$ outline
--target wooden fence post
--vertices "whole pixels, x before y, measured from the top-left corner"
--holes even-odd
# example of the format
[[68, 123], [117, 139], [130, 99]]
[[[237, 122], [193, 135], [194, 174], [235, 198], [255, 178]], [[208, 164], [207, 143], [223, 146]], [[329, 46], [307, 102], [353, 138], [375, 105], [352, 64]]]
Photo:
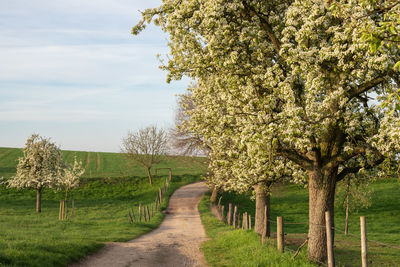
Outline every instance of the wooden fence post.
[[65, 216], [65, 200], [62, 200], [62, 220], [64, 220]]
[[135, 220], [136, 222], [136, 217], [135, 216], [134, 211], [131, 207], [132, 216], [134, 221]]
[[64, 200], [65, 202], [65, 219], [68, 219], [68, 200]]
[[361, 253], [362, 263], [362, 267], [366, 267], [368, 266], [367, 255], [367, 239], [366, 224], [366, 220], [365, 216], [361, 216], [360, 219], [361, 237]]
[[221, 216], [222, 222], [226, 222], [224, 210], [225, 208], [225, 206], [221, 206]]
[[334, 267], [335, 265], [334, 257], [333, 244], [333, 232], [330, 213], [331, 212], [327, 211], [326, 210], [325, 215], [326, 229], [327, 241], [328, 267]]
[[141, 204], [139, 204], [138, 211], [139, 222], [141, 222], [142, 218], [141, 208]]
[[233, 219], [233, 225], [235, 229], [237, 226], [237, 207], [235, 204], [234, 208]]
[[133, 222], [133, 220], [130, 209], [128, 212], [128, 215], [130, 220], [130, 224], [134, 223]]
[[249, 216], [248, 221], [249, 219], [249, 228], [251, 231], [252, 227], [252, 221], [251, 214], [247, 215]]
[[72, 210], [71, 217], [73, 220], [74, 216], [74, 199], [72, 199]]
[[228, 208], [227, 221], [228, 225], [231, 225], [232, 223], [232, 216], [233, 218], [232, 213], [232, 203], [230, 203], [228, 204]]
[[59, 211], [59, 220], [62, 220], [62, 200], [60, 200]]
[[284, 252], [284, 232], [283, 221], [283, 217], [279, 216], [277, 218], [277, 246], [278, 250], [282, 253]]

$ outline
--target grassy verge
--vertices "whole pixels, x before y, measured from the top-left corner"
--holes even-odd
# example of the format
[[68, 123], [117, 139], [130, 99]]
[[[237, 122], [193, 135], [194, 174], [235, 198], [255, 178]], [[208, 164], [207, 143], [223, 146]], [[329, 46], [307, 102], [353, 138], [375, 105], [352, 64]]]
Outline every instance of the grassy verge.
[[252, 231], [248, 230], [236, 230], [220, 221], [211, 214], [209, 207], [209, 195], [205, 195], [202, 199], [199, 205], [199, 210], [201, 214], [201, 219], [210, 240], [205, 242], [202, 247], [207, 261], [212, 267], [223, 266], [286, 266], [290, 267], [295, 266], [316, 266], [308, 262], [304, 251], [297, 256], [296, 259], [292, 259], [293, 254], [286, 252], [282, 254], [277, 251], [273, 245], [273, 240], [269, 240], [266, 245], [261, 244], [259, 236]]
[[[88, 168], [92, 171], [92, 175], [85, 175], [81, 187], [73, 191], [73, 197], [75, 201], [75, 216], [73, 220], [58, 221], [59, 200], [64, 198], [64, 193], [50, 190], [44, 190], [42, 200], [42, 214], [35, 213], [36, 193], [32, 190], [17, 190], [0, 186], [0, 266], [63, 266], [99, 249], [107, 242], [116, 241], [126, 241], [148, 232], [157, 227], [161, 222], [164, 216], [161, 212], [156, 213], [150, 222], [129, 224], [128, 210], [133, 208], [137, 214], [137, 205], [144, 205], [153, 204], [158, 193], [158, 187], [162, 185], [168, 175], [153, 176], [154, 186], [149, 186], [147, 178], [140, 169], [130, 169], [122, 174], [114, 164], [121, 167], [125, 164], [118, 153], [99, 153], [89, 152], [94, 154], [88, 162]], [[195, 163], [191, 166], [184, 165], [183, 159], [170, 158], [159, 167], [173, 167], [173, 180], [169, 190], [169, 196], [176, 189], [183, 185], [198, 181], [203, 167]], [[15, 173], [16, 157], [21, 154], [19, 149], [0, 149], [0, 176], [8, 177]], [[167, 207], [167, 201], [165, 197], [161, 208]], [[88, 156], [88, 152], [76, 152], [76, 153]], [[136, 170], [136, 177], [131, 174]], [[66, 153], [73, 158], [73, 154]]]
[[[388, 179], [386, 180], [379, 180], [371, 185], [372, 194], [371, 198], [372, 205], [367, 209], [361, 209], [350, 214], [349, 227], [349, 235], [344, 235], [345, 211], [341, 207], [336, 207], [335, 212], [335, 227], [337, 230], [335, 234], [335, 258], [337, 266], [361, 266], [360, 239], [360, 216], [366, 216], [367, 222], [368, 254], [368, 259], [373, 266], [400, 266], [400, 250], [391, 248], [372, 241], [375, 240], [394, 245], [400, 248], [400, 211], [399, 207], [400, 201], [400, 187], [397, 179]], [[273, 188], [271, 199], [271, 219], [276, 221], [276, 216], [283, 216], [285, 223], [285, 244], [288, 249], [294, 250], [306, 239], [308, 230], [308, 190], [294, 185], [278, 185]], [[255, 204], [250, 195], [239, 195], [231, 193], [224, 193], [222, 197], [222, 204], [226, 205], [230, 202], [239, 206], [239, 213], [246, 211], [250, 213], [254, 216]], [[271, 228], [272, 232], [276, 232], [276, 224], [272, 223]], [[302, 224], [289, 224], [291, 223], [304, 223]], [[303, 250], [308, 249], [304, 246]]]

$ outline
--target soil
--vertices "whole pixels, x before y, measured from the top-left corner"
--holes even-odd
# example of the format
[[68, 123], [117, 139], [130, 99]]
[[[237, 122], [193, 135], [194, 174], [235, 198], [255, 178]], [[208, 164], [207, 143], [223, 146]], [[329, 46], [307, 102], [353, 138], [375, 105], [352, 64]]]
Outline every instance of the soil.
[[197, 206], [204, 192], [208, 190], [207, 186], [202, 182], [184, 186], [177, 190], [170, 199], [168, 207], [166, 211], [167, 215], [161, 225], [155, 230], [136, 239], [126, 242], [118, 242], [106, 243], [105, 247], [96, 253], [88, 256], [77, 263], [69, 265], [74, 267], [79, 266], [93, 266], [100, 267], [121, 266], [156, 267], [154, 266], [178, 267], [183, 266], [198, 267], [207, 266], [203, 253], [199, 250], [201, 243], [207, 240], [204, 228], [202, 226]]

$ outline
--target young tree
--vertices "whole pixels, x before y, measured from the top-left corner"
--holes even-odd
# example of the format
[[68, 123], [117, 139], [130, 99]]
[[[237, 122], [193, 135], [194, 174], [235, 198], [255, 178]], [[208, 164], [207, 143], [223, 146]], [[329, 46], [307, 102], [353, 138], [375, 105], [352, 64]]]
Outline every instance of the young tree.
[[349, 175], [343, 180], [338, 184], [337, 197], [336, 201], [341, 207], [345, 209], [345, 233], [347, 236], [348, 232], [349, 220], [350, 212], [356, 211], [360, 208], [368, 208], [371, 204], [371, 191], [368, 186], [371, 181], [369, 178], [359, 173], [355, 178], [353, 174]]
[[20, 157], [17, 167], [17, 173], [9, 182], [9, 187], [14, 187], [19, 189], [24, 188], [29, 188], [37, 191], [36, 212], [41, 212], [41, 201], [43, 188], [53, 188], [57, 186], [57, 183], [61, 176], [63, 167], [62, 160], [62, 155], [59, 147], [47, 139], [36, 134], [34, 134], [28, 138], [25, 146], [23, 149], [23, 157]]
[[[362, 34], [350, 26], [343, 18], [337, 17], [331, 9], [330, 1], [267, 1], [245, 0], [223, 1], [165, 0], [158, 8], [148, 9], [142, 13], [144, 19], [131, 31], [137, 35], [152, 20], [170, 35], [170, 55], [168, 63], [162, 67], [169, 72], [168, 80], [180, 79], [184, 74], [200, 82], [212, 78], [214, 86], [199, 87], [208, 97], [205, 101], [207, 116], [216, 115], [220, 120], [219, 126], [229, 134], [230, 125], [238, 123], [244, 132], [255, 133], [253, 140], [261, 144], [271, 144], [275, 161], [273, 165], [278, 165], [280, 157], [293, 163], [297, 170], [292, 174], [296, 180], [306, 173], [309, 187], [309, 236], [308, 255], [310, 260], [326, 261], [326, 230], [319, 225], [325, 225], [324, 212], [329, 210], [333, 220], [336, 183], [342, 180], [349, 174], [375, 168], [387, 159], [394, 158], [399, 149], [400, 127], [399, 114], [381, 108], [377, 103], [397, 89], [396, 84], [400, 74], [392, 70], [399, 57], [399, 50], [396, 46], [373, 54], [363, 40]], [[347, 4], [351, 13], [363, 17], [373, 24], [375, 15], [357, 2], [339, 1]], [[223, 99], [225, 116], [213, 109], [214, 103]]]
[[129, 132], [127, 137], [123, 138], [122, 143], [122, 153], [125, 153], [128, 158], [132, 160], [136, 164], [143, 165], [141, 166], [145, 167], [148, 175], [149, 183], [152, 184], [151, 168], [153, 164], [160, 163], [164, 157], [166, 153], [167, 145], [167, 135], [163, 129], [159, 129], [155, 126], [150, 126], [135, 132]]
[[66, 165], [63, 169], [63, 173], [59, 178], [58, 182], [58, 186], [59, 188], [63, 188], [65, 192], [65, 200], [68, 200], [68, 193], [74, 188], [78, 187], [79, 185], [80, 177], [84, 174], [85, 170], [82, 165], [82, 161], [77, 161], [76, 156], [74, 158], [74, 162], [72, 165], [66, 164]]

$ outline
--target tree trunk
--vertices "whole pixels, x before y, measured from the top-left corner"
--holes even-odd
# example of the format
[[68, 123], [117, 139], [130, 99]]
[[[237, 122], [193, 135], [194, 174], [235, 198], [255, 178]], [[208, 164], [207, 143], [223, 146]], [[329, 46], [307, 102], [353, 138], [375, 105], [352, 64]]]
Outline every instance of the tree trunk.
[[270, 227], [270, 194], [268, 191], [266, 198], [266, 204], [267, 210], [266, 214], [267, 218], [266, 223], [266, 237], [268, 237], [269, 238], [271, 234]]
[[213, 204], [215, 204], [217, 201], [219, 191], [217, 187], [215, 186], [213, 186], [212, 194], [210, 198], [210, 202]]
[[152, 180], [151, 173], [150, 169], [151, 171], [151, 167], [149, 168], [148, 166], [147, 171], [148, 177], [150, 185], [152, 185]]
[[[255, 186], [254, 186], [256, 194], [256, 201], [255, 220], [255, 224], [254, 228], [256, 233], [261, 234], [263, 233], [264, 223], [264, 217], [265, 207], [266, 205], [269, 209], [269, 195], [266, 191], [266, 188], [264, 183], [259, 183]], [[268, 233], [268, 229], [267, 227], [267, 231]]]
[[308, 234], [309, 238], [308, 245], [308, 259], [312, 261], [327, 263], [327, 253], [325, 221], [325, 211], [330, 211], [332, 226], [334, 228], [334, 201], [336, 181], [336, 177], [337, 169], [330, 172], [321, 173], [323, 172], [319, 169], [308, 172], [309, 176], [309, 230]]
[[42, 192], [42, 188], [38, 188], [40, 189], [37, 189], [37, 193], [36, 208], [36, 212], [41, 212], [41, 204]]

